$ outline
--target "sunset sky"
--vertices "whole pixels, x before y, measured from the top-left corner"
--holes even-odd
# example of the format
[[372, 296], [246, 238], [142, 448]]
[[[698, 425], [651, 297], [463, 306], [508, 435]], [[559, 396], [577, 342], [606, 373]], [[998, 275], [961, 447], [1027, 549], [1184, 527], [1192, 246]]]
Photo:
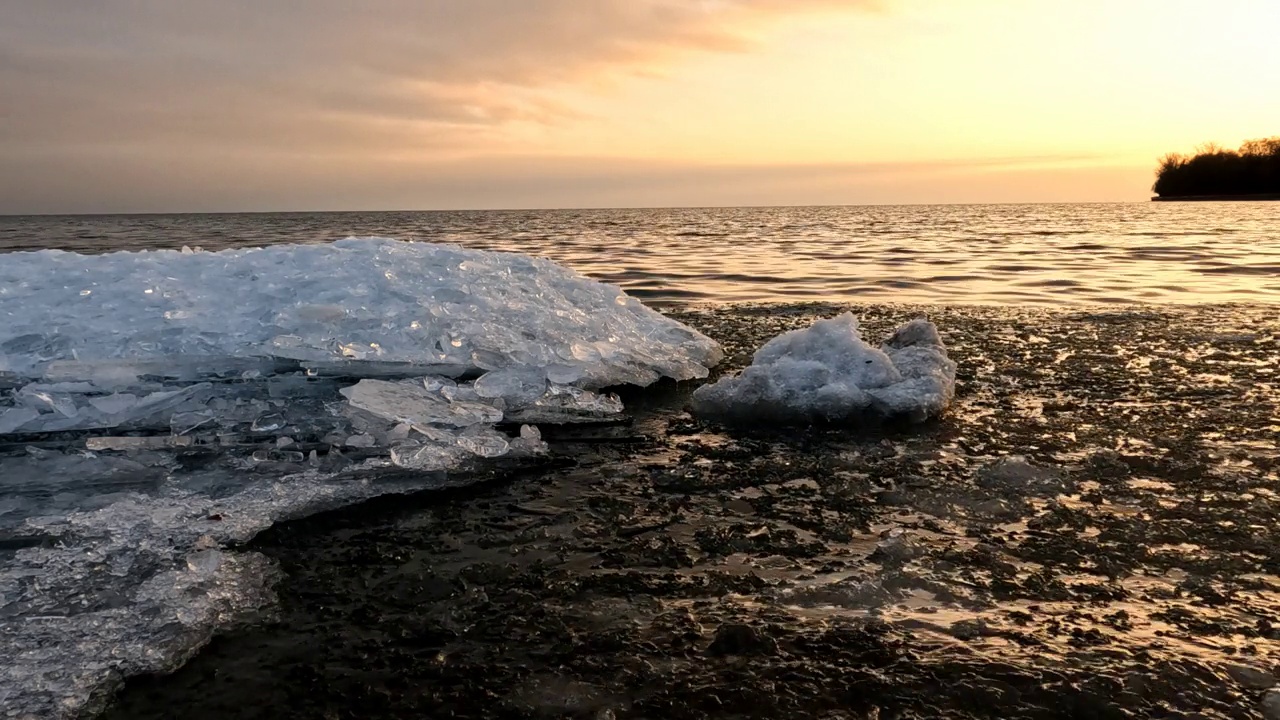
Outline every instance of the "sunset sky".
[[1099, 201], [1147, 199], [1157, 156], [1212, 140], [1231, 147], [1246, 139], [1280, 134], [1280, 53], [1274, 45], [1280, 3], [1270, 0], [305, 0], [0, 0], [0, 213]]

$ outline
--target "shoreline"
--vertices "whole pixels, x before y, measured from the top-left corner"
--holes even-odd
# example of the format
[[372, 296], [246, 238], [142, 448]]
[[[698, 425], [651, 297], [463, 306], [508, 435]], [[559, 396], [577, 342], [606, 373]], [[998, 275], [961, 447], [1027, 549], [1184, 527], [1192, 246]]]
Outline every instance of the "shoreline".
[[[282, 573], [276, 609], [224, 633], [173, 675], [130, 679], [106, 718], [507, 717], [639, 718], [784, 717], [1121, 717], [1214, 711], [1225, 717], [1255, 717], [1280, 657], [1280, 568], [1271, 559], [1279, 534], [1274, 426], [1280, 421], [1272, 391], [1280, 325], [1267, 306], [1137, 306], [1084, 309], [856, 305], [870, 342], [922, 311], [938, 324], [960, 369], [957, 403], [948, 417], [920, 428], [737, 434], [690, 419], [681, 409], [691, 383], [627, 393], [633, 424], [555, 441], [555, 467], [471, 488], [378, 500], [274, 526], [245, 547], [274, 560]], [[851, 306], [774, 304], [665, 311], [724, 343], [727, 371], [742, 366], [765, 339]]]

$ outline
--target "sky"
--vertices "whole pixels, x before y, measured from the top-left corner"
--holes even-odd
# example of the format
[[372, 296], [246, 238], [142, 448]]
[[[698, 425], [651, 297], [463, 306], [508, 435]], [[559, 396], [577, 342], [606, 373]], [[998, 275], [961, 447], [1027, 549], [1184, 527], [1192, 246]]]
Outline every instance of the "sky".
[[155, 212], [925, 203], [1142, 201], [1148, 198], [1157, 157], [1212, 141], [1232, 148], [1247, 139], [1280, 134], [1280, 54], [1272, 45], [1280, 5], [1272, 0], [366, 0], [0, 0], [0, 213]]

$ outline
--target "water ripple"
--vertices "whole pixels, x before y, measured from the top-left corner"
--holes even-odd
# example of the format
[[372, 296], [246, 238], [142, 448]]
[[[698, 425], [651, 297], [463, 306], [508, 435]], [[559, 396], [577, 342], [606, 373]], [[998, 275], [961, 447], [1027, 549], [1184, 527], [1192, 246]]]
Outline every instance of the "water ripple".
[[550, 257], [655, 303], [822, 300], [826, 301], [1074, 305], [1104, 303], [1280, 302], [1280, 203], [1137, 203], [1133, 204], [833, 207], [623, 210], [298, 213], [259, 214], [0, 217], [0, 252], [56, 248], [85, 252], [199, 246], [209, 249], [288, 242], [324, 242], [352, 235], [379, 235], [453, 243], [475, 248], [518, 251]]

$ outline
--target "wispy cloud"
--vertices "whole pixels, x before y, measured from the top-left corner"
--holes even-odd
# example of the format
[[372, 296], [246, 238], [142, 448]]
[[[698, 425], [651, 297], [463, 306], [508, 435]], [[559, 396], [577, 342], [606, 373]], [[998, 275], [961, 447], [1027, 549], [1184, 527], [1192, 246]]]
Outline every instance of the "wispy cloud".
[[514, 122], [553, 123], [577, 112], [547, 91], [611, 75], [643, 72], [690, 52], [739, 52], [751, 47], [760, 29], [779, 17], [837, 8], [874, 7], [872, 0], [372, 0], [364, 3], [341, 0], [51, 0], [0, 0], [0, 97], [5, 97], [0, 153], [75, 153], [106, 146], [145, 151], [167, 146], [288, 154], [388, 153], [457, 148], [493, 135], [494, 129]]
[[[940, 202], [961, 202], [1138, 199], [1150, 173], [1149, 167], [1112, 167], [1103, 159], [1075, 155], [905, 163], [712, 164], [594, 157], [476, 156], [459, 159], [378, 163], [338, 157], [308, 156], [284, 164], [269, 156], [224, 159], [204, 152], [193, 162], [173, 165], [157, 176], [152, 160], [139, 154], [116, 158], [109, 166], [84, 166], [76, 157], [15, 161], [10, 174], [0, 175], [0, 212], [67, 212], [64, 196], [87, 198], [78, 211], [164, 212], [168, 211], [413, 209], [892, 203], [921, 197]], [[61, 195], [51, 196], [44, 187], [23, 180], [50, 168], [61, 177]]]

